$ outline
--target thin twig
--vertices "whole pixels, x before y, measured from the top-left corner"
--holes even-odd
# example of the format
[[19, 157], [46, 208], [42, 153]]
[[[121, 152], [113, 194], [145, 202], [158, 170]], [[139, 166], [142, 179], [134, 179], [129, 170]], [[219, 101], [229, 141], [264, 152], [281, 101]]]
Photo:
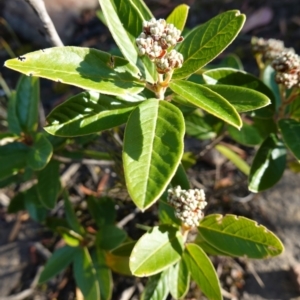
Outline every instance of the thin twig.
[[58, 161], [65, 163], [79, 163], [87, 165], [92, 165], [107, 166], [111, 166], [115, 164], [113, 161], [109, 160], [103, 160], [89, 159], [83, 158], [85, 159], [73, 159], [57, 155], [54, 155], [53, 158]]
[[50, 42], [53, 46], [63, 46], [63, 44], [59, 36], [51, 19], [46, 9], [45, 4], [43, 0], [25, 0], [32, 8], [42, 22], [46, 32], [49, 38]]

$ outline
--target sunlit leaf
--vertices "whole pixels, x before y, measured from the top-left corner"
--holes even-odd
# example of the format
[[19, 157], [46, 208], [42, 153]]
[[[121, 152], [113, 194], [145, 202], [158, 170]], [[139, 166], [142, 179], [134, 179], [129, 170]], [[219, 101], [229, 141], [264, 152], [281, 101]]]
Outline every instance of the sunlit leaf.
[[138, 93], [142, 91], [144, 87], [144, 83], [139, 80], [138, 73], [138, 69], [122, 58], [113, 56], [111, 54], [94, 49], [79, 47], [68, 46], [66, 47], [54, 47], [29, 53], [23, 56], [24, 59], [20, 60], [16, 58], [5, 61], [5, 66], [12, 69], [20, 72], [24, 74], [48, 79], [76, 86], [85, 89], [112, 95], [120, 95], [130, 93]]
[[48, 115], [47, 119], [48, 125], [44, 129], [52, 135], [71, 137], [95, 133], [118, 126], [126, 122], [131, 112], [139, 103], [130, 103], [108, 96], [93, 92], [84, 92], [72, 97], [65, 102], [58, 106]]
[[154, 227], [140, 238], [133, 249], [130, 259], [130, 268], [133, 274], [140, 277], [153, 275], [162, 271], [178, 261], [180, 259], [183, 249], [183, 238], [178, 228], [168, 225], [162, 225]]
[[219, 281], [216, 272], [212, 263], [209, 258], [205, 253], [198, 245], [194, 244], [187, 244], [183, 256], [183, 258], [192, 277], [200, 288], [203, 293], [209, 298], [207, 299], [216, 300], [222, 300], [221, 290]]
[[126, 183], [129, 193], [132, 199], [139, 208], [143, 210], [147, 208], [159, 198], [169, 183], [176, 171], [181, 159], [183, 151], [184, 122], [182, 114], [178, 108], [166, 101], [159, 101], [156, 99], [151, 99], [144, 102], [133, 111], [127, 123], [125, 134], [123, 154], [123, 160]]
[[217, 249], [233, 256], [246, 256], [250, 258], [265, 258], [278, 255], [284, 250], [283, 246], [280, 240], [270, 231], [263, 226], [258, 224], [254, 221], [243, 217], [238, 217], [234, 215], [229, 215], [223, 216], [218, 214], [214, 214], [205, 217], [200, 223], [198, 229], [202, 237], [211, 245]]
[[245, 19], [245, 15], [241, 14], [238, 10], [233, 10], [222, 13], [203, 24], [194, 28], [185, 38], [185, 40], [176, 48], [184, 56], [184, 62], [182, 68], [176, 69], [173, 76], [174, 79], [180, 79], [185, 78], [203, 67], [223, 51], [235, 38], [243, 26]]
[[224, 98], [220, 95], [211, 90], [203, 85], [194, 83], [188, 81], [180, 80], [173, 80], [170, 84], [170, 88], [175, 92], [186, 99], [189, 102], [206, 111], [215, 116], [236, 127], [240, 128], [242, 124], [240, 117], [235, 108]]
[[165, 300], [167, 297], [169, 293], [168, 282], [168, 273], [169, 272], [165, 271], [158, 274], [151, 276], [148, 280], [142, 295], [141, 300]]

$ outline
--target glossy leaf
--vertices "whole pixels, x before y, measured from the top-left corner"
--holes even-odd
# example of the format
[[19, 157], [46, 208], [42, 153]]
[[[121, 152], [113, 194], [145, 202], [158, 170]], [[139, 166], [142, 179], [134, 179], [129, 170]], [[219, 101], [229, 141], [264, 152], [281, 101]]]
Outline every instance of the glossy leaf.
[[10, 96], [9, 98], [7, 110], [7, 117], [8, 127], [9, 131], [16, 134], [16, 135], [20, 135], [22, 131], [17, 115], [16, 106], [16, 91], [13, 91]]
[[271, 104], [266, 107], [255, 112], [256, 116], [272, 117], [274, 113], [275, 107], [275, 97], [272, 91], [269, 87], [256, 77], [251, 74], [244, 71], [234, 69], [230, 68], [221, 68], [217, 69], [209, 70], [203, 73], [203, 78], [207, 84], [214, 85], [218, 84], [227, 85], [232, 85], [251, 89], [261, 93], [267, 96], [271, 100]]
[[69, 266], [69, 265], [73, 260], [74, 256], [77, 251], [77, 248], [70, 247], [68, 246], [64, 246], [64, 247], [57, 249], [48, 260], [41, 274], [39, 279], [39, 283], [43, 283], [48, 281], [50, 279], [58, 274]]
[[175, 173], [180, 162], [183, 152], [184, 121], [181, 111], [173, 105], [165, 101], [159, 101], [156, 99], [151, 99], [144, 102], [133, 111], [127, 123], [125, 133], [123, 155], [124, 172], [128, 191], [133, 201], [140, 209], [144, 210], [154, 203], [161, 195], [164, 191]]
[[[99, 0], [107, 25], [115, 41], [125, 58], [133, 65], [137, 65], [141, 68], [141, 72], [145, 75], [146, 80], [152, 83], [155, 83], [155, 73], [154, 64], [144, 64], [140, 61], [136, 44], [136, 38], [139, 36], [143, 29], [143, 19], [149, 20], [153, 17], [142, 1], [133, 0], [135, 1], [115, 0]], [[143, 69], [146, 65], [150, 69]]]
[[271, 103], [269, 98], [263, 94], [254, 90], [242, 87], [237, 86], [225, 85], [217, 84], [219, 85], [203, 85], [206, 87], [220, 95], [228, 101], [232, 105], [233, 105], [238, 112], [243, 112], [255, 110], [261, 108], [270, 104]]
[[91, 252], [91, 256], [94, 268], [96, 272], [96, 276], [100, 290], [101, 300], [110, 300], [111, 298], [113, 286], [112, 272], [111, 271], [108, 267], [105, 262], [105, 255], [103, 251], [98, 248], [96, 248]]
[[76, 86], [85, 89], [111, 95], [119, 95], [131, 93], [135, 94], [141, 92], [145, 86], [138, 78], [138, 69], [122, 58], [113, 56], [111, 54], [94, 49], [88, 48], [68, 46], [69, 47], [54, 47], [29, 53], [23, 56], [24, 60], [14, 59], [10, 59], [5, 62], [5, 66], [25, 74], [44, 78]]
[[20, 170], [26, 167], [27, 161], [27, 156], [30, 150], [31, 149], [22, 143], [17, 142], [13, 142], [5, 145], [0, 146], [0, 179], [3, 179], [15, 174]]
[[229, 256], [230, 256], [229, 254], [222, 251], [216, 248], [210, 244], [203, 238], [199, 232], [198, 232], [197, 236], [194, 242], [196, 244], [202, 248], [206, 254], [211, 255]]
[[221, 144], [217, 145], [215, 147], [216, 151], [217, 150], [228, 159], [242, 172], [246, 175], [249, 175], [250, 167], [244, 160], [229, 148]]
[[229, 134], [234, 140], [243, 145], [249, 146], [253, 146], [261, 144], [263, 141], [263, 139], [258, 129], [257, 128], [254, 124], [250, 125], [248, 123], [244, 122], [243, 121], [243, 125], [241, 129], [239, 130], [229, 125], [227, 129]]
[[28, 133], [33, 132], [37, 129], [38, 123], [38, 118], [39, 94], [39, 79], [35, 77], [22, 75], [19, 81], [17, 86], [15, 103], [16, 115], [22, 131]]
[[174, 8], [174, 9], [168, 17], [167, 16], [166, 22], [172, 24], [178, 29], [181, 31], [183, 31], [185, 26], [186, 21], [188, 16], [189, 8], [190, 7], [185, 4], [181, 4]]
[[169, 268], [168, 273], [168, 283], [170, 291], [171, 294], [173, 298], [177, 299], [181, 299], [185, 296], [188, 291], [190, 283], [190, 274], [185, 262], [182, 258], [181, 260], [174, 265]]
[[100, 229], [103, 225], [112, 225], [115, 223], [116, 215], [115, 205], [112, 199], [108, 197], [104, 197], [98, 198], [91, 196], [87, 198], [87, 202], [89, 211], [97, 225], [98, 225]]
[[85, 300], [91, 300], [100, 299], [100, 289], [99, 287], [95, 269], [94, 269], [91, 257], [87, 248], [79, 248], [75, 255], [73, 262], [73, 272], [76, 283], [83, 295]]
[[130, 258], [130, 269], [135, 276], [141, 277], [154, 275], [162, 271], [178, 261], [180, 259], [183, 249], [183, 238], [178, 228], [168, 225], [161, 225], [152, 228], [152, 230], [144, 234], [138, 241], [132, 251]]
[[71, 137], [95, 133], [118, 126], [126, 122], [132, 110], [136, 107], [138, 103], [130, 103], [108, 96], [93, 92], [84, 92], [72, 97], [65, 102], [58, 106], [48, 115], [47, 120], [48, 124], [45, 130], [51, 134], [59, 136]]
[[285, 169], [286, 163], [286, 149], [281, 141], [277, 138], [275, 134], [271, 134], [262, 144], [258, 150], [255, 156], [250, 170], [249, 181], [249, 190], [253, 192], [257, 192], [268, 189], [274, 185], [279, 181], [282, 176]]
[[74, 231], [64, 227], [59, 226], [58, 228], [57, 226], [57, 230], [62, 237], [66, 244], [72, 247], [77, 247], [81, 245], [83, 241], [83, 237]]
[[300, 122], [297, 121], [292, 119], [281, 119], [278, 124], [280, 128], [285, 145], [289, 148], [298, 161], [300, 160]]
[[192, 277], [197, 284], [200, 288], [202, 292], [206, 295], [208, 299], [215, 300], [222, 300], [221, 289], [219, 281], [216, 272], [212, 263], [209, 258], [205, 253], [198, 245], [194, 244], [187, 244], [183, 256], [185, 262]]
[[119, 228], [114, 225], [103, 225], [99, 230], [96, 236], [96, 245], [105, 250], [111, 250], [117, 247], [118, 246], [126, 239], [127, 235], [125, 231]]
[[60, 163], [52, 160], [47, 165], [44, 169], [39, 172], [38, 171], [37, 178], [38, 182], [37, 185], [37, 189], [40, 201], [46, 208], [53, 209], [55, 206], [57, 199], [58, 196], [60, 192], [61, 188], [59, 169]]
[[206, 111], [215, 116], [236, 127], [240, 128], [242, 124], [240, 117], [236, 110], [225, 98], [206, 87], [202, 85], [186, 81], [180, 80], [176, 80], [170, 82], [170, 88], [176, 93], [183, 97], [189, 102]]
[[175, 79], [180, 79], [185, 78], [194, 73], [198, 70], [203, 67], [221, 53], [235, 38], [243, 26], [246, 17], [237, 10], [233, 10], [222, 13], [205, 23], [192, 29], [177, 49], [184, 57], [184, 62], [182, 68], [175, 70], [173, 77]]
[[167, 297], [169, 293], [168, 282], [168, 273], [169, 272], [165, 271], [158, 274], [151, 276], [148, 280], [142, 295], [141, 300], [165, 300]]
[[51, 144], [48, 140], [43, 133], [36, 133], [34, 136], [33, 144], [30, 148], [30, 150], [28, 154], [28, 159], [27, 161], [29, 166], [34, 170], [40, 170], [44, 168], [50, 160], [51, 158], [53, 149]]
[[84, 234], [84, 230], [82, 226], [80, 224], [76, 216], [75, 212], [69, 199], [68, 193], [65, 191], [63, 192], [64, 204], [65, 212], [67, 221], [69, 225], [73, 230], [79, 234]]
[[280, 105], [281, 101], [279, 87], [275, 80], [275, 75], [276, 73], [274, 69], [271, 65], [267, 65], [262, 74], [262, 79], [263, 81], [269, 88], [273, 93], [275, 97], [275, 99], [274, 106], [277, 107]]
[[280, 240], [271, 232], [261, 225], [258, 225], [255, 221], [242, 217], [238, 217], [234, 215], [229, 215], [223, 216], [218, 214], [214, 214], [205, 217], [200, 223], [198, 229], [201, 235], [209, 244], [223, 252], [227, 253], [233, 256], [246, 256], [250, 258], [265, 258], [278, 255], [282, 252], [284, 248]]

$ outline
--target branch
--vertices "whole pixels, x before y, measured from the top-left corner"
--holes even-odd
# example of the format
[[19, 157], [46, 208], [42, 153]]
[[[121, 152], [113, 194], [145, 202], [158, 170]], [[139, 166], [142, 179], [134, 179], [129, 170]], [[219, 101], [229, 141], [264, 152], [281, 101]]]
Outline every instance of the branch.
[[50, 41], [50, 43], [54, 46], [63, 46], [63, 44], [58, 34], [50, 17], [46, 9], [45, 4], [43, 0], [25, 0], [32, 8], [36, 14], [42, 22]]

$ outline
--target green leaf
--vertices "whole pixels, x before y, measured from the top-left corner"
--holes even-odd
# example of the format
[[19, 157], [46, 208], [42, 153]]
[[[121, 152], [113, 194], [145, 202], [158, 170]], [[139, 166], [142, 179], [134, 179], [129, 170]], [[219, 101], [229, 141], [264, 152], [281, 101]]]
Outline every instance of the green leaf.
[[169, 204], [167, 200], [167, 191], [165, 191], [165, 192], [161, 197], [158, 203], [158, 212], [160, 224], [168, 224], [177, 226], [181, 226], [181, 222], [175, 215], [175, 211], [174, 207]]
[[40, 170], [44, 168], [50, 160], [51, 158], [53, 149], [51, 144], [48, 139], [47, 139], [43, 133], [36, 133], [34, 136], [33, 140], [33, 144], [30, 148], [30, 150], [28, 154], [28, 158], [27, 162], [30, 167], [35, 170]]
[[84, 239], [83, 238], [83, 237], [74, 231], [67, 228], [65, 227], [59, 226], [58, 225], [57, 230], [62, 237], [66, 244], [72, 247], [77, 247], [81, 245]]
[[144, 210], [154, 203], [161, 195], [166, 188], [176, 171], [183, 153], [184, 120], [182, 114], [178, 108], [168, 102], [155, 99], [151, 99], [144, 102], [133, 111], [128, 121], [125, 132], [123, 155], [124, 172], [128, 191], [133, 201], [140, 209]]
[[[129, 267], [129, 256], [130, 254], [125, 251], [122, 253], [123, 248], [125, 247], [127, 251], [128, 248], [127, 243], [126, 245], [122, 245], [118, 248], [114, 249], [114, 251], [110, 252], [106, 252], [105, 257], [106, 263], [109, 268], [113, 271], [120, 274], [124, 275], [131, 276], [132, 274]], [[129, 249], [131, 250], [134, 243], [128, 243], [129, 244]]]
[[278, 124], [282, 134], [283, 139], [286, 145], [291, 151], [298, 161], [300, 160], [300, 122], [297, 121], [292, 119], [281, 119]]
[[275, 134], [271, 134], [262, 144], [258, 150], [255, 156], [250, 170], [249, 181], [249, 190], [253, 192], [257, 192], [268, 189], [274, 185], [279, 181], [282, 176], [285, 169], [286, 163], [286, 149], [281, 141], [277, 138]]
[[[232, 53], [231, 53], [227, 55], [219, 62], [221, 63], [214, 64], [216, 63], [211, 63], [206, 66], [206, 69], [211, 70], [209, 69], [222, 68], [232, 68], [238, 70], [244, 70], [243, 65], [240, 59], [236, 54]], [[200, 70], [199, 74], [201, 72]]]
[[10, 96], [9, 98], [7, 110], [7, 119], [9, 131], [16, 134], [16, 135], [20, 135], [22, 131], [17, 115], [16, 102], [16, 91], [13, 91]]
[[262, 79], [263, 81], [269, 88], [273, 93], [274, 97], [275, 95], [274, 107], [278, 107], [280, 105], [281, 101], [279, 87], [275, 80], [275, 76], [276, 72], [275, 71], [271, 65], [267, 65], [262, 74]]
[[218, 214], [214, 214], [205, 217], [200, 223], [198, 229], [201, 235], [209, 244], [223, 252], [230, 254], [232, 256], [246, 256], [250, 258], [265, 258], [278, 255], [283, 252], [284, 248], [280, 240], [271, 232], [264, 227], [251, 220], [244, 217], [238, 217], [234, 215], [229, 215], [223, 216]]
[[30, 150], [31, 149], [22, 143], [17, 142], [13, 142], [2, 146], [0, 146], [0, 179], [3, 179], [15, 174], [20, 170], [26, 167], [27, 163], [27, 154], [28, 154]]
[[96, 245], [105, 250], [111, 250], [115, 248], [121, 244], [126, 238], [127, 237], [127, 233], [123, 230], [119, 228], [114, 225], [103, 225], [97, 233], [96, 238]]
[[113, 200], [111, 198], [107, 197], [95, 198], [97, 197], [90, 196], [87, 200], [88, 207], [89, 211], [96, 223], [99, 227], [100, 228], [104, 225], [112, 225], [115, 223], [116, 215], [115, 204]]
[[64, 247], [57, 249], [48, 260], [40, 276], [39, 281], [40, 284], [46, 282], [53, 277], [58, 274], [62, 271], [67, 268], [69, 264], [73, 261], [74, 256], [78, 249], [76, 248], [71, 247], [67, 246], [64, 246]]
[[177, 49], [184, 57], [184, 62], [182, 68], [176, 69], [173, 75], [173, 79], [180, 79], [185, 78], [199, 70], [221, 53], [235, 38], [243, 26], [245, 19], [245, 15], [241, 14], [238, 10], [234, 10], [225, 12], [217, 16], [205, 23], [192, 29]]
[[98, 284], [98, 280], [96, 276], [96, 272], [93, 266], [92, 260], [88, 250], [85, 246], [84, 248], [79, 248], [75, 255], [73, 262], [73, 271], [75, 280], [77, 285], [81, 291], [83, 295], [85, 300], [93, 300], [100, 299], [100, 289]]
[[16, 213], [22, 210], [25, 210], [25, 204], [24, 197], [23, 193], [19, 193], [11, 199], [7, 209], [7, 213]]
[[249, 175], [250, 170], [250, 166], [239, 156], [237, 154], [227, 147], [223, 145], [219, 144], [220, 145], [216, 145], [215, 148], [217, 150], [223, 155], [227, 158], [242, 172], [246, 175]]
[[68, 193], [65, 190], [63, 193], [64, 203], [66, 218], [70, 227], [76, 232], [81, 235], [83, 235], [85, 231], [84, 230], [82, 226], [80, 224], [77, 218], [74, 210], [69, 199]]
[[197, 236], [194, 242], [196, 244], [202, 248], [206, 254], [213, 255], [226, 256], [230, 256], [229, 254], [222, 251], [214, 247], [210, 244], [203, 238], [199, 232], [198, 232]]
[[59, 171], [60, 163], [56, 161], [52, 160], [47, 165], [44, 169], [39, 172], [38, 171], [37, 178], [38, 182], [37, 185], [37, 189], [40, 201], [47, 208], [52, 209], [54, 208], [59, 194], [61, 190], [60, 175]]
[[207, 122], [206, 117], [207, 116], [203, 114], [203, 112], [198, 109], [196, 109], [185, 117], [186, 133], [190, 136], [203, 140], [211, 139], [216, 137], [216, 133], [211, 125]]
[[240, 128], [242, 124], [240, 117], [236, 110], [225, 98], [206, 87], [202, 85], [186, 81], [180, 80], [176, 80], [170, 82], [170, 88], [176, 93], [183, 97], [191, 103], [215, 116], [236, 127]]
[[230, 68], [218, 68], [220, 69], [209, 70], [203, 73], [203, 78], [207, 84], [214, 85], [218, 84], [227, 85], [232, 85], [251, 89], [261, 93], [265, 95], [270, 99], [272, 104], [263, 109], [255, 111], [255, 115], [259, 116], [257, 115], [272, 117], [274, 112], [275, 106], [275, 97], [273, 93], [267, 85], [266, 85], [260, 80], [251, 74], [244, 71], [234, 69]]
[[188, 291], [190, 283], [190, 274], [185, 262], [182, 258], [181, 260], [174, 265], [169, 268], [168, 273], [168, 283], [170, 291], [171, 294], [173, 298], [177, 299], [181, 299], [185, 297], [185, 296]]
[[185, 4], [181, 4], [174, 8], [174, 9], [168, 17], [167, 16], [166, 22], [170, 24], [172, 24], [178, 29], [181, 31], [183, 31], [185, 26], [186, 21], [188, 16], [189, 8], [190, 7]]
[[143, 22], [144, 18], [149, 21], [152, 17], [152, 15], [143, 2], [138, 0], [99, 0], [107, 25], [115, 41], [125, 58], [133, 65], [138, 65], [141, 69], [142, 74], [145, 76], [146, 81], [153, 83], [156, 81], [155, 75], [156, 73], [153, 63], [149, 64], [148, 63], [144, 64], [140, 61], [137, 50], [136, 39], [139, 36], [143, 29]]
[[167, 297], [169, 293], [168, 282], [168, 273], [169, 272], [165, 271], [158, 274], [151, 276], [148, 280], [142, 295], [141, 300], [165, 300]]
[[55, 108], [47, 117], [48, 124], [45, 130], [51, 134], [59, 136], [71, 137], [95, 133], [118, 126], [126, 122], [131, 112], [139, 103], [130, 103], [108, 96], [93, 92], [84, 92], [72, 97], [65, 102]]
[[15, 104], [16, 113], [20, 126], [25, 133], [28, 133], [36, 131], [38, 124], [38, 117], [39, 95], [39, 79], [31, 76], [25, 76], [21, 76], [17, 86]]
[[121, 95], [131, 93], [135, 94], [141, 92], [145, 86], [138, 78], [138, 70], [124, 59], [119, 57], [112, 56], [111, 54], [94, 49], [79, 47], [67, 46], [69, 47], [54, 47], [29, 53], [23, 56], [25, 59], [21, 61], [16, 58], [5, 61], [5, 66], [25, 74], [44, 78], [76, 86], [85, 89], [111, 95]]
[[168, 225], [162, 225], [154, 227], [140, 238], [133, 249], [130, 259], [130, 269], [133, 274], [138, 277], [149, 276], [156, 274], [162, 271], [178, 261], [182, 255], [183, 247], [183, 238], [178, 228]]
[[187, 177], [187, 175], [184, 168], [182, 164], [181, 163], [178, 167], [176, 172], [171, 181], [172, 186], [177, 186], [177, 185], [181, 186], [182, 189], [189, 189], [190, 187], [189, 181]]
[[237, 86], [225, 85], [217, 84], [219, 85], [202, 85], [213, 91], [220, 95], [228, 101], [232, 105], [233, 105], [238, 112], [243, 112], [255, 110], [261, 108], [270, 104], [271, 103], [269, 98], [263, 94], [254, 90], [242, 87]]
[[250, 125], [248, 123], [244, 122], [243, 121], [243, 125], [241, 129], [239, 130], [229, 125], [227, 129], [229, 134], [234, 140], [243, 145], [249, 146], [253, 146], [261, 144], [263, 141], [263, 139], [258, 129], [257, 128], [254, 124]]
[[202, 292], [206, 295], [208, 299], [215, 300], [222, 300], [221, 289], [217, 274], [212, 263], [208, 257], [202, 249], [198, 245], [194, 244], [187, 244], [183, 256], [185, 262], [192, 277], [200, 288]]
[[111, 271], [108, 267], [105, 262], [105, 256], [104, 251], [100, 250], [99, 248], [95, 248], [91, 253], [91, 256], [94, 267], [96, 272], [96, 276], [100, 290], [101, 300], [110, 300], [111, 298], [113, 286], [112, 272]]
[[38, 196], [37, 191], [36, 184], [29, 189], [23, 192], [22, 192], [24, 199], [25, 207], [29, 214], [31, 218], [37, 222], [41, 222], [40, 223], [44, 222], [45, 218], [47, 217], [48, 211], [41, 203]]

